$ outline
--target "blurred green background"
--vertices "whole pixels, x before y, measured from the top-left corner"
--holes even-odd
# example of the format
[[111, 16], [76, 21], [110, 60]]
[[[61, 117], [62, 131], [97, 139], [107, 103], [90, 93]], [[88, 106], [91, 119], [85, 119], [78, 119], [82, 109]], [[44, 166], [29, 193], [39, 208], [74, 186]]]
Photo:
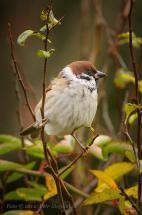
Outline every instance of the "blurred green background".
[[[43, 60], [38, 58], [35, 53], [38, 49], [42, 48], [42, 42], [35, 38], [30, 38], [22, 49], [16, 42], [18, 35], [25, 30], [29, 29], [38, 30], [43, 24], [40, 20], [40, 11], [47, 5], [48, 1], [44, 0], [11, 0], [0, 0], [0, 6], [1, 10], [0, 17], [1, 22], [0, 41], [0, 49], [1, 53], [0, 62], [0, 115], [0, 133], [5, 133], [16, 134], [19, 129], [17, 121], [16, 110], [16, 102], [14, 90], [14, 86], [10, 60], [10, 52], [8, 44], [7, 23], [10, 22], [12, 26], [13, 35], [15, 43], [15, 48], [17, 60], [24, 75], [26, 77], [25, 82], [27, 85], [27, 79], [31, 84], [36, 96], [33, 96], [30, 89], [29, 92], [33, 107], [41, 95]], [[57, 27], [50, 36], [52, 43], [49, 47], [55, 48], [56, 51], [52, 58], [49, 59], [48, 66], [48, 81], [52, 79], [65, 65], [73, 61], [85, 58], [85, 59], [89, 59], [91, 53], [96, 44], [93, 45], [94, 37], [95, 15], [93, 4], [93, 0], [62, 0], [58, 1], [53, 0], [53, 9], [56, 17], [59, 18], [64, 16], [64, 20], [61, 26]], [[120, 10], [125, 0], [103, 0], [102, 3], [104, 16], [110, 27], [114, 27]], [[116, 112], [117, 106], [115, 90], [112, 79], [116, 69], [112, 61], [110, 69], [110, 77], [105, 82], [109, 104], [111, 107], [110, 115], [112, 119]], [[133, 14], [133, 29], [138, 36], [142, 35], [142, 0], [137, 0], [135, 6]], [[108, 54], [106, 46], [107, 38], [105, 34], [101, 42], [99, 55], [96, 62], [97, 68], [102, 69]], [[23, 100], [22, 108], [24, 115], [24, 120], [25, 126], [31, 122], [31, 118]], [[122, 50], [123, 57], [129, 65], [128, 54], [126, 50]], [[86, 15], [83, 11], [83, 6], [84, 4], [88, 5], [88, 11]], [[85, 26], [85, 33], [82, 29], [83, 22]], [[83, 35], [87, 35], [84, 42]]]

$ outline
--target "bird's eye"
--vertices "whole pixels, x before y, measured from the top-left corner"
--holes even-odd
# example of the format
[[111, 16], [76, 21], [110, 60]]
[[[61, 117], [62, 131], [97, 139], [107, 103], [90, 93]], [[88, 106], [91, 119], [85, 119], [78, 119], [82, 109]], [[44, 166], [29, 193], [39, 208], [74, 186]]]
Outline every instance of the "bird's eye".
[[83, 74], [82, 75], [81, 74], [79, 78], [82, 79], [89, 81], [91, 80], [91, 77], [89, 75]]

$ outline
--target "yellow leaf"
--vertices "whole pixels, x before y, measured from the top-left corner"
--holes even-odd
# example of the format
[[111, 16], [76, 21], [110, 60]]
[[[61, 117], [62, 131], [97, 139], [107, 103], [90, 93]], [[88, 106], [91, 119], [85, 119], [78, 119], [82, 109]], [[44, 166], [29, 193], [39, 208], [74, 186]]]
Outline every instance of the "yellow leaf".
[[126, 212], [125, 201], [125, 197], [121, 196], [120, 200], [119, 198], [119, 202], [118, 206], [120, 211], [122, 215], [128, 215]]
[[134, 113], [130, 116], [128, 120], [129, 124], [133, 124], [138, 117], [137, 113], [138, 112]]
[[32, 211], [25, 211], [27, 210], [24, 211], [19, 213], [19, 215], [33, 215], [35, 213]]
[[49, 175], [45, 177], [46, 183], [47, 189], [48, 187], [48, 191], [44, 196], [44, 200], [46, 200], [56, 195], [57, 193], [57, 189], [56, 184], [54, 178], [50, 175]]
[[105, 189], [104, 191], [100, 193], [94, 192], [84, 201], [84, 205], [88, 205], [102, 203], [100, 202], [108, 201], [121, 198], [121, 196], [119, 192], [111, 189]]
[[[108, 175], [111, 179], [115, 180], [126, 174], [132, 170], [133, 170], [135, 166], [136, 165], [129, 162], [117, 162], [119, 163], [115, 163], [107, 167], [104, 171], [104, 173]], [[102, 192], [104, 189], [108, 187], [108, 184], [104, 183], [103, 184], [101, 180], [100, 180], [96, 189], [94, 190], [97, 192]]]
[[129, 163], [131, 162], [117, 162], [119, 163], [115, 163], [107, 167], [104, 171], [106, 173], [112, 178], [115, 180], [116, 179], [117, 179], [122, 176], [126, 174], [135, 168], [135, 164]]
[[125, 189], [125, 193], [126, 192], [128, 196], [131, 196], [135, 198], [136, 200], [138, 197], [138, 185], [135, 185], [135, 186]]
[[131, 113], [135, 111], [135, 110], [140, 108], [141, 107], [136, 104], [128, 103], [127, 102], [124, 106], [124, 110], [126, 114], [125, 123], [126, 124], [129, 117]]
[[123, 88], [127, 85], [125, 84], [131, 83], [135, 83], [135, 80], [133, 74], [129, 73], [131, 72], [125, 71], [125, 70], [120, 68], [116, 73], [116, 75], [114, 79], [114, 82], [116, 86], [120, 88]]
[[108, 174], [103, 171], [97, 170], [91, 170], [91, 174], [92, 172], [99, 180], [103, 182], [110, 187], [115, 190], [119, 190], [117, 184], [115, 182]]
[[142, 92], [142, 81], [141, 79], [138, 83], [138, 87], [141, 94]]
[[43, 9], [41, 12], [40, 17], [42, 21], [46, 21], [47, 20], [49, 11], [50, 11], [49, 8], [45, 8], [47, 9]]

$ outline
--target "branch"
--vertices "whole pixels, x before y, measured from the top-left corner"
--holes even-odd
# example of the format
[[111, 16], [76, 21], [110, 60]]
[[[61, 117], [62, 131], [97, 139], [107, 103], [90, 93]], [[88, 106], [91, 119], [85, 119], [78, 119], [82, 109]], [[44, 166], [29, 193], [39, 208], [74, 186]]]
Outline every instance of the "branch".
[[121, 193], [126, 199], [127, 200], [131, 203], [133, 208], [139, 213], [137, 214], [141, 214], [141, 210], [139, 209], [135, 203], [127, 194], [123, 188], [119, 186], [119, 188], [121, 192]]
[[133, 5], [133, 0], [131, 0], [130, 10], [128, 18], [129, 24], [129, 47], [130, 51], [131, 59], [133, 70], [134, 75], [135, 79], [135, 93], [137, 104], [139, 103], [138, 88], [138, 76], [136, 68], [136, 64], [135, 59], [133, 48], [132, 41], [132, 21], [131, 21]]
[[[62, 211], [65, 215], [66, 214], [65, 209], [65, 207], [62, 192], [62, 190], [63, 188], [70, 202], [70, 204], [72, 207], [75, 215], [77, 215], [76, 209], [75, 209], [72, 197], [66, 188], [64, 184], [60, 178], [59, 179], [58, 167], [57, 163], [54, 157], [47, 146], [44, 132], [45, 124], [44, 122], [42, 126], [41, 129], [41, 137], [43, 145], [44, 153], [45, 158], [48, 164], [52, 174], [56, 183], [59, 199], [60, 205], [62, 206], [61, 209], [61, 213]], [[42, 121], [43, 123], [45, 119], [44, 106], [45, 106], [46, 94], [46, 85], [47, 67], [47, 59], [46, 57], [44, 61], [43, 76], [43, 81], [42, 85], [43, 89], [42, 90], [42, 98], [41, 111]], [[48, 10], [46, 24], [46, 37], [44, 41], [44, 51], [47, 51], [47, 44], [50, 31], [48, 27], [48, 20], [50, 12], [52, 8], [51, 1], [50, 4], [48, 8], [46, 9]], [[43, 207], [40, 207], [40, 211], [42, 208]], [[60, 19], [60, 20], [61, 21], [63, 18]], [[51, 31], [53, 29], [52, 27]]]
[[16, 73], [18, 77], [19, 82], [21, 86], [25, 97], [26, 103], [27, 106], [29, 110], [34, 121], [35, 121], [35, 116], [34, 114], [31, 106], [29, 100], [27, 93], [27, 91], [21, 76], [17, 62], [15, 56], [14, 52], [13, 37], [12, 39], [11, 25], [12, 24], [8, 23], [8, 29], [9, 37], [10, 47], [11, 53], [11, 57], [15, 70]]
[[[20, 108], [21, 101], [21, 97], [19, 87], [17, 82], [20, 74], [16, 60], [15, 56], [14, 55], [14, 50], [12, 37], [11, 26], [12, 25], [8, 24], [9, 41], [9, 42], [11, 54], [12, 66], [13, 75], [15, 83], [15, 93], [17, 101], [17, 116], [20, 128], [21, 131], [23, 128], [23, 120]], [[21, 160], [25, 163], [29, 162], [28, 161], [28, 158], [25, 152], [26, 151], [22, 151], [22, 153], [23, 157], [21, 156], [19, 156], [23, 158], [23, 160]], [[24, 142], [24, 137], [21, 137], [21, 142], [23, 149], [25, 145]], [[22, 84], [22, 86], [24, 86], [22, 80], [23, 79], [20, 79]], [[27, 98], [28, 100], [27, 94], [25, 98]], [[25, 86], [24, 89], [25, 91]], [[29, 105], [29, 102], [28, 103]]]
[[[64, 169], [63, 167], [62, 172], [61, 170], [59, 174], [60, 176], [74, 165], [79, 159], [83, 157], [83, 155], [87, 153], [90, 147], [93, 143], [94, 141], [99, 135], [98, 134], [94, 137], [93, 138], [90, 145], [87, 145], [81, 153], [70, 163], [69, 162], [69, 166], [68, 164]], [[76, 140], [77, 141], [78, 141], [77, 137]]]
[[[132, 38], [132, 13], [134, 0], [131, 0], [130, 3], [130, 10], [128, 18], [129, 24], [129, 46], [131, 58], [132, 68], [133, 66], [133, 71], [135, 79], [135, 96], [136, 104], [140, 105], [139, 104], [139, 100], [138, 85], [138, 75], [136, 67], [136, 63], [133, 49]], [[139, 109], [137, 109], [138, 117], [138, 123], [137, 140], [138, 155], [138, 159], [141, 160], [142, 157], [141, 152], [141, 114]], [[142, 209], [142, 174], [139, 168], [138, 181], [138, 201], [140, 209]]]

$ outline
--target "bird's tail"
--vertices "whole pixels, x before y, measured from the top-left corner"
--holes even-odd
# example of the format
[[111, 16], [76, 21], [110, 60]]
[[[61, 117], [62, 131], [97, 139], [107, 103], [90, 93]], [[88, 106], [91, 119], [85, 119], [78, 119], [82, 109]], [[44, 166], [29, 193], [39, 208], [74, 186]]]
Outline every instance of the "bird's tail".
[[42, 126], [38, 126], [40, 125], [36, 122], [35, 122], [29, 126], [21, 131], [20, 134], [22, 136], [32, 135], [30, 136], [33, 138], [34, 138], [38, 137], [41, 127]]

